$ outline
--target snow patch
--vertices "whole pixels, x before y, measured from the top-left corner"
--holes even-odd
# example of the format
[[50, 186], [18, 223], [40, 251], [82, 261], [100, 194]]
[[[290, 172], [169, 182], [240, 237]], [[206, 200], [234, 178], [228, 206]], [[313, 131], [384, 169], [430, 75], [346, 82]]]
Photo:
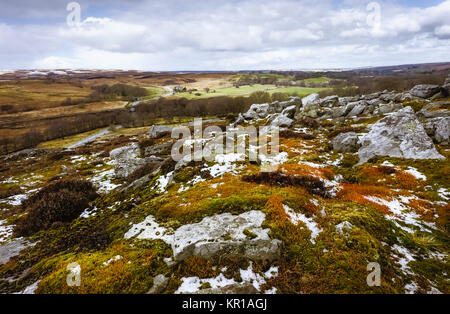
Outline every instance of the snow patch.
[[299, 221], [305, 223], [307, 227], [311, 232], [311, 237], [310, 241], [315, 244], [315, 239], [322, 230], [322, 229], [319, 228], [317, 223], [311, 218], [306, 217], [304, 214], [295, 212], [295, 211], [286, 205], [283, 204], [283, 207], [290, 220], [293, 224], [298, 225]]

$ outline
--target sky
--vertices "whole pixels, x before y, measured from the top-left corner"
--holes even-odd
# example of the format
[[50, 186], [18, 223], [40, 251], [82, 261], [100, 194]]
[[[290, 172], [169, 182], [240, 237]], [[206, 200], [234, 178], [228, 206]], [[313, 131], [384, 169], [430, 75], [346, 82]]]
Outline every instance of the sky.
[[450, 0], [403, 0], [381, 1], [347, 0], [125, 0], [78, 0], [80, 12], [78, 21], [75, 9], [67, 10], [70, 1], [60, 0], [0, 0], [0, 70], [27, 69], [130, 69], [155, 71], [274, 70], [335, 69], [450, 61]]

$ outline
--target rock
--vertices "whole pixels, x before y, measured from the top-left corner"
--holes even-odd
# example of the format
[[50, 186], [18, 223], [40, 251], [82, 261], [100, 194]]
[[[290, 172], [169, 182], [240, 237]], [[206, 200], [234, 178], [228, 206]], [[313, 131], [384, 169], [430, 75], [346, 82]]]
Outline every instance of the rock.
[[295, 105], [285, 108], [271, 123], [272, 126], [281, 127], [287, 127], [291, 126], [294, 121], [293, 119], [292, 119], [295, 113], [296, 107]]
[[[353, 106], [349, 113], [348, 112], [347, 117], [352, 117], [360, 115], [365, 109], [367, 105], [366, 101], [362, 100], [363, 101], [359, 101], [353, 104]], [[348, 105], [350, 105], [349, 103]]]
[[165, 142], [146, 147], [144, 150], [144, 152], [145, 156], [158, 155], [170, 155], [172, 147], [174, 143], [173, 141], [168, 141], [166, 142]]
[[280, 115], [274, 119], [271, 123], [271, 126], [280, 127], [288, 127], [292, 125], [293, 121], [293, 120], [285, 116], [281, 115]]
[[[233, 215], [226, 213], [204, 218], [201, 222], [182, 226], [175, 231], [174, 240], [172, 247], [175, 260], [179, 261], [183, 260], [192, 255], [198, 256], [206, 259], [210, 259], [215, 257], [228, 255], [243, 256], [250, 259], [259, 260], [273, 260], [278, 259], [281, 247], [281, 241], [276, 239], [271, 239], [268, 235], [269, 229], [262, 229], [261, 225], [265, 218], [265, 214], [260, 211], [251, 211], [238, 215]], [[246, 230], [253, 234], [253, 238], [248, 238], [244, 231]]]
[[171, 133], [173, 129], [173, 127], [161, 125], [153, 125], [151, 128], [149, 133], [151, 138], [157, 138], [163, 134], [168, 132]]
[[159, 163], [163, 160], [160, 158], [155, 156], [151, 156], [146, 158], [140, 158], [140, 151], [139, 147], [137, 143], [132, 143], [132, 144], [112, 150], [110, 153], [110, 157], [114, 160], [115, 166], [115, 174], [117, 178], [124, 178], [128, 177], [131, 173], [145, 164], [150, 163]]
[[[446, 83], [446, 84], [442, 86], [441, 93], [443, 90], [445, 95], [443, 96], [447, 97], [450, 96], [450, 82]], [[446, 79], [449, 80], [450, 80], [450, 79]]]
[[449, 102], [443, 101], [438, 101], [429, 104], [423, 107], [421, 111], [417, 114], [419, 118], [424, 119], [429, 119], [446, 117], [450, 117], [450, 110], [442, 108], [443, 107], [448, 106]]
[[239, 113], [238, 117], [234, 123], [233, 122], [233, 127], [241, 123], [244, 123], [245, 122], [245, 118], [243, 117], [242, 113]]
[[397, 111], [403, 108], [403, 106], [402, 104], [390, 103], [391, 104], [386, 104], [381, 106], [377, 109], [374, 112], [375, 115], [380, 115], [389, 113]]
[[359, 142], [359, 138], [357, 134], [353, 132], [349, 132], [347, 133], [342, 133], [335, 137], [332, 141], [333, 149], [338, 151], [341, 152], [356, 152], [360, 146]]
[[364, 163], [374, 156], [386, 156], [410, 159], [446, 159], [438, 153], [432, 141], [425, 131], [422, 125], [418, 120], [411, 107], [406, 107], [388, 116], [381, 119], [372, 126], [369, 133], [363, 136], [360, 141], [362, 145], [358, 152], [360, 163]]
[[329, 96], [324, 98], [320, 100], [320, 105], [323, 107], [334, 107], [339, 106], [339, 97], [335, 95], [333, 96]]
[[303, 98], [302, 97], [302, 102], [303, 106], [312, 104], [317, 103], [319, 102], [320, 98], [318, 94], [317, 93], [313, 93], [315, 94], [312, 94]]
[[440, 91], [440, 87], [436, 85], [422, 84], [424, 85], [417, 85], [411, 89], [409, 93], [413, 96], [419, 97], [422, 98], [429, 98], [431, 97]]
[[272, 239], [268, 236], [270, 229], [263, 229], [261, 226], [265, 218], [265, 214], [260, 211], [253, 210], [239, 215], [233, 215], [229, 213], [219, 214], [212, 216], [203, 218], [200, 222], [191, 224], [184, 225], [175, 230], [164, 228], [157, 223], [152, 215], [147, 216], [144, 221], [133, 226], [124, 236], [127, 239], [135, 237], [139, 239], [160, 239], [171, 245], [175, 261], [181, 261], [191, 256], [198, 256], [207, 259], [226, 256], [239, 256], [255, 260], [267, 260], [272, 261], [279, 258], [281, 249], [282, 242], [277, 239]]
[[22, 238], [18, 238], [10, 241], [4, 244], [0, 245], [0, 264], [6, 264], [11, 258], [16, 256], [19, 255], [22, 250], [28, 247], [36, 245], [34, 244], [36, 243], [32, 243]]
[[269, 108], [271, 106], [267, 103], [263, 104], [253, 104], [247, 112], [242, 115], [246, 119], [252, 120], [257, 119], [266, 118], [269, 113]]
[[193, 294], [257, 294], [260, 292], [250, 283], [244, 283], [242, 284], [237, 283], [229, 285], [223, 287], [213, 288], [203, 289], [196, 292]]
[[127, 186], [125, 187], [120, 189], [121, 192], [138, 189], [142, 187], [148, 183], [157, 175], [160, 170], [160, 167], [157, 167], [153, 172], [146, 175], [134, 181]]
[[15, 161], [24, 158], [28, 158], [37, 157], [45, 154], [54, 153], [62, 153], [67, 150], [63, 149], [43, 149], [31, 148], [29, 149], [24, 149], [14, 153], [12, 153], [8, 155], [3, 158], [4, 161]]
[[435, 138], [438, 143], [447, 145], [450, 144], [450, 117], [443, 117], [445, 118], [440, 118], [435, 125], [436, 125], [435, 132]]
[[166, 288], [169, 281], [169, 278], [168, 278], [161, 274], [159, 274], [153, 278], [153, 285], [151, 289], [146, 293], [149, 294], [158, 294], [160, 293]]

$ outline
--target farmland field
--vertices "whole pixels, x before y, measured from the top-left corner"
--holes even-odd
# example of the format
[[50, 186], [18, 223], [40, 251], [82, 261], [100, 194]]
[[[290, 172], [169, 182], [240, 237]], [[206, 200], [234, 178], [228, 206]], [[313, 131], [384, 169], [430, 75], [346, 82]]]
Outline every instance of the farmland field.
[[254, 92], [259, 91], [263, 91], [267, 92], [271, 94], [276, 93], [287, 93], [292, 95], [305, 96], [312, 93], [316, 93], [327, 89], [329, 88], [312, 88], [292, 86], [293, 87], [278, 87], [274, 85], [265, 85], [257, 84], [255, 85], [249, 85], [238, 87], [227, 87], [223, 88], [213, 89], [208, 92], [204, 91], [206, 90], [187, 92], [177, 93], [176, 96], [179, 97], [184, 97], [188, 99], [203, 98], [215, 97], [222, 96], [247, 96]]

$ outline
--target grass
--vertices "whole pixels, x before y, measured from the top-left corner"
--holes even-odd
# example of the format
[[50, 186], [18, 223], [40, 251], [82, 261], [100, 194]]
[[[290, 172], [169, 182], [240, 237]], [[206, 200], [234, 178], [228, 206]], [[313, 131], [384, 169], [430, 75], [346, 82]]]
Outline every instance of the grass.
[[329, 78], [325, 77], [319, 77], [315, 78], [311, 78], [303, 80], [299, 80], [298, 82], [302, 82], [302, 81], [306, 83], [307, 84], [320, 84], [327, 83], [329, 82]]
[[98, 129], [93, 130], [86, 132], [81, 133], [71, 136], [67, 136], [67, 137], [49, 141], [45, 142], [42, 143], [38, 145], [38, 148], [43, 148], [47, 149], [54, 148], [66, 148], [71, 145], [74, 144], [83, 139], [96, 134], [101, 131], [105, 129], [106, 128], [100, 128]]
[[222, 96], [229, 96], [233, 97], [240, 96], [245, 96], [249, 95], [254, 92], [259, 91], [265, 91], [271, 94], [280, 92], [283, 93], [296, 94], [301, 96], [305, 96], [307, 95], [325, 90], [328, 88], [319, 88], [293, 87], [278, 87], [274, 85], [266, 85], [256, 84], [251, 86], [249, 85], [239, 87], [241, 88], [231, 87], [219, 88], [214, 91], [207, 93], [204, 91], [199, 91], [190, 93], [188, 92], [180, 93], [176, 94], [176, 97], [183, 97], [189, 99], [206, 98]]
[[148, 87], [144, 87], [148, 90], [148, 95], [142, 98], [145, 99], [152, 99], [163, 95], [167, 92], [163, 87], [157, 86], [152, 86]]

